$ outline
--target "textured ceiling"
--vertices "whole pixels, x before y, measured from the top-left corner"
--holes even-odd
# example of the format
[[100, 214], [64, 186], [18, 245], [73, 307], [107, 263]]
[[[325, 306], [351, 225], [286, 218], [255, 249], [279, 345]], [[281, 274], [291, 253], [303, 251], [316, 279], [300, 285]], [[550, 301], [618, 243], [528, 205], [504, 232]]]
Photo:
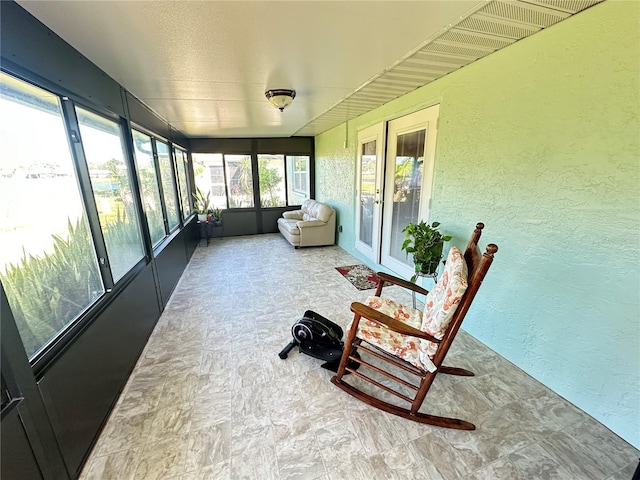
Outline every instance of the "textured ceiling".
[[[26, 1], [17, 2], [176, 128], [190, 137], [268, 137], [318, 134], [562, 20], [602, 0], [454, 1], [222, 1], [73, 1]], [[265, 89], [292, 88], [298, 93], [292, 105], [281, 113], [264, 98]]]

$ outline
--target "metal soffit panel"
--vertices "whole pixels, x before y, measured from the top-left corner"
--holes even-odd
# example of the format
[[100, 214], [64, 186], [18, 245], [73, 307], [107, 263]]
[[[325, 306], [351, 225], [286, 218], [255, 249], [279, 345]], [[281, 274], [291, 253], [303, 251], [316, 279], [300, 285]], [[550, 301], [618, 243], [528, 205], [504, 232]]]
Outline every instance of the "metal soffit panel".
[[334, 105], [329, 110], [313, 119], [293, 135], [300, 136], [315, 136], [444, 76], [492, 53], [540, 31], [604, 0], [490, 0], [486, 4], [454, 24], [449, 25], [436, 35], [426, 41], [422, 45], [376, 76]]

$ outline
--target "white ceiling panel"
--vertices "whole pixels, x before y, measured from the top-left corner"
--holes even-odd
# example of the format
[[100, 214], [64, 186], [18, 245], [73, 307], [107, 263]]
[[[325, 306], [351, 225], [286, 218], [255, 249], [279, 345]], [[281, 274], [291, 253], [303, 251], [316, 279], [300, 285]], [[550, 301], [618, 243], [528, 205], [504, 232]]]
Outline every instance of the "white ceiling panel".
[[[429, 82], [557, 22], [601, 0], [481, 0], [377, 1], [101, 1], [49, 1], [18, 0], [18, 3], [172, 125], [189, 137], [242, 137], [314, 135]], [[264, 99], [265, 89], [291, 88], [297, 91], [294, 103], [281, 113]]]

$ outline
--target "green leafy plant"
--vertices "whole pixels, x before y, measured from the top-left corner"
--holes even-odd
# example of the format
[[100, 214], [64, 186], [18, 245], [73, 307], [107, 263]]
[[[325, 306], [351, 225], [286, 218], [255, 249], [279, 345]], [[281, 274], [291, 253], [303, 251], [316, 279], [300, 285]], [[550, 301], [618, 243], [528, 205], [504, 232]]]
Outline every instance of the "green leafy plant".
[[210, 202], [210, 197], [211, 193], [210, 191], [205, 195], [200, 188], [196, 187], [196, 191], [193, 195], [195, 202], [194, 207], [197, 213], [202, 215], [206, 215], [210, 211], [211, 207]]
[[407, 254], [413, 254], [413, 258], [415, 269], [415, 273], [410, 280], [414, 283], [420, 273], [427, 274], [432, 274], [436, 271], [442, 257], [443, 245], [445, 241], [449, 241], [452, 237], [448, 235], [443, 235], [438, 230], [440, 222], [434, 222], [430, 225], [421, 220], [419, 223], [411, 223], [402, 230], [405, 234], [405, 238], [401, 247]]
[[3, 272], [0, 268], [0, 277], [11, 305], [14, 316], [27, 353], [31, 355], [75, 318], [103, 292], [100, 276], [95, 257], [95, 253], [86, 222], [79, 218], [75, 223], [68, 221], [68, 232], [66, 236], [53, 235], [53, 248], [41, 256], [24, 253], [22, 259], [15, 264], [9, 263]]
[[211, 214], [211, 219], [215, 222], [221, 222], [222, 220], [222, 213], [221, 209], [217, 208], [213, 209], [211, 209], [209, 213]]
[[258, 165], [259, 169], [259, 181], [261, 196], [260, 202], [263, 207], [275, 207], [282, 206], [282, 200], [279, 196], [279, 189], [283, 184], [283, 178], [279, 174], [277, 169], [269, 166], [266, 162], [259, 161]]

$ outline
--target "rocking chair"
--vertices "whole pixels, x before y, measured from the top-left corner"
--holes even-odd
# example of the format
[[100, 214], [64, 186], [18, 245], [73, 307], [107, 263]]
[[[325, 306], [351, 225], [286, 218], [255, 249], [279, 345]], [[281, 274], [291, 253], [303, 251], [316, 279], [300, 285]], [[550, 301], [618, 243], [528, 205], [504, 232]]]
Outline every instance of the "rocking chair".
[[[375, 295], [367, 299], [366, 304], [355, 302], [350, 305], [355, 317], [350, 325], [341, 360], [337, 373], [331, 380], [333, 384], [361, 401], [387, 412], [418, 422], [447, 428], [474, 430], [474, 424], [459, 419], [436, 416], [419, 412], [425, 397], [437, 374], [442, 373], [451, 375], [474, 376], [472, 372], [459, 368], [443, 366], [443, 361], [488, 270], [498, 249], [495, 244], [489, 244], [482, 255], [477, 245], [485, 224], [478, 222], [463, 255], [455, 246], [450, 249], [441, 279], [430, 292], [415, 284], [382, 272], [378, 273], [379, 281]], [[426, 296], [424, 313], [380, 296], [385, 284], [394, 284]], [[346, 372], [410, 403], [410, 408], [404, 408], [371, 395], [346, 382], [343, 377]], [[366, 375], [367, 368], [403, 386], [408, 395], [401, 393]], [[370, 363], [370, 355], [400, 370], [393, 372]], [[403, 371], [418, 377], [418, 385], [399, 377]], [[350, 366], [356, 363], [361, 367], [358, 371]]]

